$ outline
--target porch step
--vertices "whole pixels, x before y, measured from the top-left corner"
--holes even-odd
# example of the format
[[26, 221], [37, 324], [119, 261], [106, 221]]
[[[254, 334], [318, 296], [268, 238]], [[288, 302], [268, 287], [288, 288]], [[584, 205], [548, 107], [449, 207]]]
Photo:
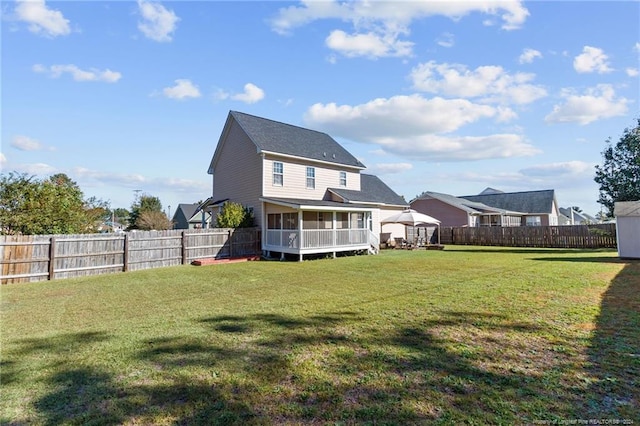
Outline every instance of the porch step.
[[236, 263], [241, 262], [252, 261], [256, 261], [260, 260], [260, 256], [245, 256], [247, 257], [224, 258], [220, 259], [216, 258], [208, 258], [198, 259], [191, 262], [191, 265], [197, 266], [201, 266], [217, 264]]

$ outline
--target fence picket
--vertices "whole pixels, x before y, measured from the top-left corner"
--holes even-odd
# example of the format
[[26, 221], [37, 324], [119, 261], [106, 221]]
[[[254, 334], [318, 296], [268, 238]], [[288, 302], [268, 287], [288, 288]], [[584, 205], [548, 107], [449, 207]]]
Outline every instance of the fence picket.
[[257, 227], [248, 229], [225, 229], [146, 231], [131, 232], [123, 235], [103, 234], [28, 236], [0, 236], [0, 284], [48, 280], [153, 268], [185, 264], [197, 259], [208, 258], [219, 258], [235, 256], [252, 256], [260, 254], [261, 246], [260, 231]]
[[565, 248], [617, 248], [615, 224], [598, 224], [591, 225], [549, 226], [545, 227], [535, 226], [507, 227], [441, 227], [441, 244], [475, 245], [518, 247]]

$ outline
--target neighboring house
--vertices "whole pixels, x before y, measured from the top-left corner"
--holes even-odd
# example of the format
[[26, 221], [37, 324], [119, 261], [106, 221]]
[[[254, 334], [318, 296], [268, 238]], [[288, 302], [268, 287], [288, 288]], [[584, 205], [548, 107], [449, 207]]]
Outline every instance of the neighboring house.
[[488, 188], [479, 195], [462, 196], [458, 197], [435, 192], [425, 192], [411, 202], [411, 208], [434, 217], [441, 221], [441, 226], [541, 226], [558, 225], [559, 214], [554, 191], [550, 190], [505, 193], [491, 188]]
[[559, 208], [560, 215], [559, 220], [559, 225], [579, 225], [594, 224], [598, 222], [595, 218], [585, 213], [578, 212], [571, 207], [569, 208]]
[[[312, 130], [238, 112], [230, 111], [208, 170], [213, 177], [213, 196], [199, 207], [214, 215], [226, 200], [242, 204], [253, 212], [255, 224], [262, 229], [262, 250], [272, 255], [296, 254], [301, 261], [305, 254], [366, 250], [377, 252], [381, 230], [380, 221], [407, 207], [408, 203], [375, 176], [361, 173], [366, 167], [327, 134]], [[385, 225], [385, 232], [404, 236], [404, 226]]]
[[180, 203], [172, 218], [173, 229], [195, 229], [206, 228], [210, 220], [210, 214], [204, 211], [198, 210], [199, 203], [189, 204]]

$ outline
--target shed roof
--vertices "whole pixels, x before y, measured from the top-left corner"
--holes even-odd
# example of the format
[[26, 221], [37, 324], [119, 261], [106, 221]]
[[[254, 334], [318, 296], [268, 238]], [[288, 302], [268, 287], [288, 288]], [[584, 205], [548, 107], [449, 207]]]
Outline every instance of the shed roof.
[[625, 202], [615, 202], [614, 207], [614, 215], [617, 217], [640, 217], [640, 201], [627, 201]]
[[261, 152], [269, 152], [305, 158], [319, 161], [351, 166], [362, 169], [366, 167], [330, 136], [325, 133], [248, 114], [236, 111], [230, 111], [229, 115], [236, 121]]

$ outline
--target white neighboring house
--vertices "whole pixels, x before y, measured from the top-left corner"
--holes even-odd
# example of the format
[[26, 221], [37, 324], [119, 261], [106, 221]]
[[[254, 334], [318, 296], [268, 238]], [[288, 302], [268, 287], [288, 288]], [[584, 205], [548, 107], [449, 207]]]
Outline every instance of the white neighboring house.
[[[205, 209], [214, 218], [225, 201], [237, 202], [253, 212], [255, 223], [262, 230], [262, 250], [269, 255], [295, 254], [302, 260], [305, 254], [330, 253], [365, 250], [376, 254], [380, 245], [381, 226], [380, 221], [408, 207], [408, 203], [376, 176], [362, 173], [366, 167], [332, 138], [328, 134], [235, 111], [230, 111], [208, 170], [213, 177], [213, 195], [197, 209]], [[385, 237], [405, 237], [404, 225], [385, 225]]]
[[581, 225], [594, 224], [598, 222], [595, 218], [585, 213], [580, 212], [576, 211], [573, 207], [567, 208], [559, 208], [560, 216], [560, 225]]

